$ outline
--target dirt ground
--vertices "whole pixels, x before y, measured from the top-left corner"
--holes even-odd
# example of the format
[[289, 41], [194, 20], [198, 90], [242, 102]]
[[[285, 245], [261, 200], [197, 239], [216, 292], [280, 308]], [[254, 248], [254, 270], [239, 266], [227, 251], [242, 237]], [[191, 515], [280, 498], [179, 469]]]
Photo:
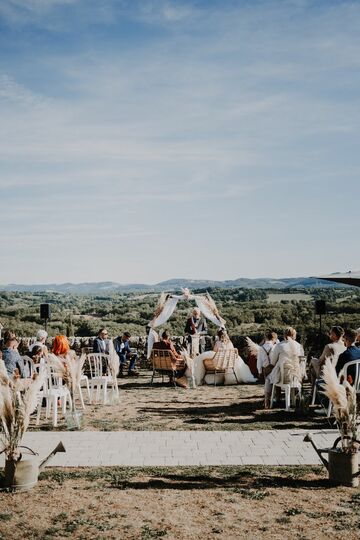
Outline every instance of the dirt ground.
[[48, 469], [41, 475], [39, 483], [31, 492], [14, 494], [0, 493], [0, 538], [6, 540], [31, 538], [36, 539], [58, 539], [70, 537], [76, 539], [113, 539], [146, 540], [156, 538], [187, 540], [192, 539], [238, 539], [257, 540], [268, 539], [337, 540], [344, 539], [352, 540], [360, 538], [360, 489], [334, 488], [328, 486], [323, 467], [259, 467], [180, 468], [160, 468]]
[[[0, 493], [0, 540], [33, 538], [42, 540], [67, 538], [86, 539], [146, 540], [160, 538], [180, 540], [199, 539], [248, 540], [277, 539], [321, 540], [354, 539], [360, 538], [360, 490], [329, 486], [324, 467], [257, 467], [130, 468], [74, 469], [48, 468], [40, 477], [39, 483], [30, 493]], [[145, 372], [137, 379], [119, 379], [120, 402], [112, 405], [87, 405], [84, 414], [84, 430], [221, 430], [303, 428], [329, 427], [327, 420], [317, 416], [306, 406], [286, 414], [285, 409], [263, 410], [263, 387], [259, 385], [221, 386], [205, 386], [190, 390], [178, 389], [157, 382], [152, 389], [149, 385], [151, 372]], [[30, 429], [53, 430], [51, 424], [42, 417], [41, 425], [37, 428], [33, 416]], [[64, 418], [60, 415], [58, 431], [66, 429]]]
[[[227, 386], [204, 386], [187, 390], [160, 383], [162, 379], [158, 379], [151, 388], [149, 384], [151, 376], [151, 371], [143, 373], [139, 378], [129, 378], [119, 379], [120, 402], [114, 405], [87, 405], [84, 414], [84, 429], [100, 431], [135, 430], [235, 430], [258, 429], [286, 429], [299, 428], [308, 429], [329, 428], [329, 423], [325, 418], [316, 416], [311, 408], [306, 407], [286, 413], [284, 409], [263, 410], [263, 386], [259, 384]], [[45, 430], [54, 429], [42, 414], [40, 427], [35, 426], [35, 416], [32, 417], [30, 430]], [[58, 430], [66, 430], [65, 419], [60, 414]]]

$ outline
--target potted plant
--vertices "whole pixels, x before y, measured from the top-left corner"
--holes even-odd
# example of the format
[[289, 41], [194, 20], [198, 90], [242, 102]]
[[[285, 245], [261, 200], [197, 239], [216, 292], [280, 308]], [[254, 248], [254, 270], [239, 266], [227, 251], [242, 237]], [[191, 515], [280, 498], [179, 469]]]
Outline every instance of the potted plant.
[[[324, 449], [317, 449], [309, 434], [305, 437], [304, 441], [311, 442], [329, 473], [329, 480], [336, 484], [354, 487], [359, 486], [358, 458], [359, 444], [357, 431], [358, 415], [357, 408], [356, 391], [343, 376], [338, 377], [334, 367], [330, 359], [327, 359], [323, 369], [323, 392], [328, 398], [332, 404], [333, 410], [340, 436], [336, 439], [332, 448]], [[323, 457], [322, 453], [328, 453], [328, 461]], [[340, 447], [337, 446], [341, 443]]]
[[[31, 413], [36, 409], [39, 399], [38, 394], [44, 382], [44, 378], [43, 374], [34, 374], [31, 379], [21, 379], [17, 370], [15, 370], [13, 380], [9, 378], [2, 362], [0, 362], [0, 418], [2, 430], [1, 435], [1, 441], [4, 448], [0, 451], [5, 453], [5, 476], [4, 483], [7, 488], [15, 488], [26, 489], [36, 483], [38, 474], [39, 466], [33, 456], [38, 456], [32, 450], [21, 445], [23, 437], [28, 427]], [[30, 455], [25, 451], [30, 451]]]

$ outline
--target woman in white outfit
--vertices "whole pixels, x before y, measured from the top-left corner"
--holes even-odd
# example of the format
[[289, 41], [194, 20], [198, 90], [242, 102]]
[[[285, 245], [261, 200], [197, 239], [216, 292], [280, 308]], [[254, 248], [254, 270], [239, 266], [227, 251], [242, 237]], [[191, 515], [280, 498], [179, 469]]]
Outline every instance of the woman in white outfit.
[[[213, 351], [208, 351], [201, 354], [194, 359], [193, 370], [196, 384], [200, 385], [203, 383], [205, 372], [204, 360], [214, 358], [217, 351], [224, 350], [230, 350], [234, 348], [233, 344], [229, 338], [225, 329], [220, 329], [217, 334], [218, 338], [214, 346]], [[244, 362], [240, 356], [237, 356], [235, 360], [234, 370], [235, 370], [236, 377], [231, 373], [228, 374], [220, 373], [208, 375], [204, 378], [206, 383], [214, 384], [216, 376], [216, 384], [237, 384], [237, 380], [240, 383], [252, 383], [256, 381], [249, 368]]]
[[301, 383], [301, 374], [299, 361], [299, 357], [304, 356], [304, 351], [302, 345], [296, 341], [295, 342], [297, 334], [295, 329], [289, 326], [284, 333], [284, 341], [278, 344], [271, 350], [270, 357], [270, 362], [274, 367], [269, 376], [270, 383], [273, 384], [280, 382], [281, 378], [281, 369], [283, 365], [292, 366], [291, 372], [292, 375], [297, 377]]

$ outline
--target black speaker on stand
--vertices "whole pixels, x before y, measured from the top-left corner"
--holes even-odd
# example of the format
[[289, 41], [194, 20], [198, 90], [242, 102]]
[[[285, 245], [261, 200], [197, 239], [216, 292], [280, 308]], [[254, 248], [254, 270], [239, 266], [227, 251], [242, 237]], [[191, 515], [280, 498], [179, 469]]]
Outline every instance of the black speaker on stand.
[[316, 300], [315, 303], [315, 311], [316, 315], [319, 315], [319, 321], [320, 335], [322, 332], [322, 316], [326, 314], [326, 309], [327, 311], [325, 300]]
[[47, 324], [51, 317], [51, 309], [49, 304], [45, 303], [44, 304], [40, 304], [40, 318], [43, 319], [44, 319], [45, 330], [47, 331]]

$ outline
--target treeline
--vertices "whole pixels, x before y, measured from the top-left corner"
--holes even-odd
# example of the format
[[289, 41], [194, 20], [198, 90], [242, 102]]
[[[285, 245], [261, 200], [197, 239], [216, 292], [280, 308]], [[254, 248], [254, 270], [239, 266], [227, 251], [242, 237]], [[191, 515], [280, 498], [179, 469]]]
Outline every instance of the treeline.
[[[93, 296], [51, 293], [0, 292], [0, 321], [5, 328], [12, 328], [19, 336], [33, 336], [43, 323], [39, 315], [39, 304], [48, 302], [51, 307], [51, 320], [48, 325], [49, 335], [60, 333], [70, 336], [87, 336], [96, 335], [100, 327], [106, 326], [114, 337], [127, 329], [134, 335], [145, 335], [146, 327], [154, 312], [159, 296], [153, 293], [141, 294], [130, 293]], [[222, 316], [226, 320], [228, 332], [233, 336], [250, 335], [256, 339], [269, 327], [280, 333], [285, 325], [294, 325], [305, 340], [306, 336], [318, 332], [319, 322], [314, 309], [315, 299], [324, 299], [327, 304], [327, 315], [323, 317], [323, 328], [333, 325], [360, 327], [360, 290], [355, 288], [335, 289], [284, 290], [278, 293], [272, 289], [240, 289], [208, 289], [214, 299]], [[185, 321], [194, 306], [193, 302], [179, 302], [177, 310], [165, 327], [174, 335], [183, 335]], [[209, 324], [210, 333], [214, 334], [217, 328]], [[197, 290], [193, 293], [203, 293], [203, 290]]]

